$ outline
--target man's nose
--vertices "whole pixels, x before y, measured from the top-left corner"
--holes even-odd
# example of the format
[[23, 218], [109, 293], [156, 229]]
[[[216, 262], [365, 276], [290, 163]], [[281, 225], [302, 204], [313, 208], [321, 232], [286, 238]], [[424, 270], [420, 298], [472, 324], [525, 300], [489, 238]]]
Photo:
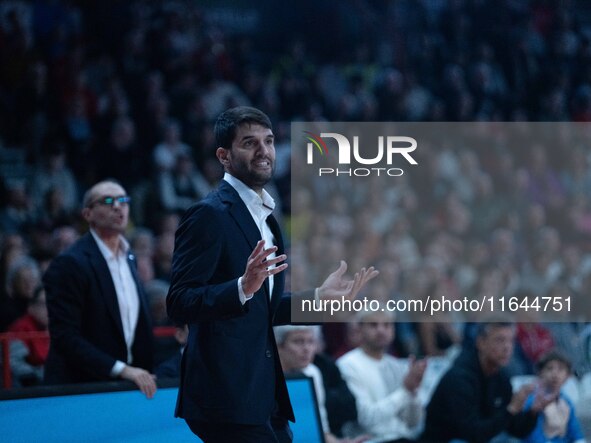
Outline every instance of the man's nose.
[[265, 156], [268, 155], [271, 150], [271, 147], [264, 142], [260, 142], [258, 145], [257, 153], [261, 156]]

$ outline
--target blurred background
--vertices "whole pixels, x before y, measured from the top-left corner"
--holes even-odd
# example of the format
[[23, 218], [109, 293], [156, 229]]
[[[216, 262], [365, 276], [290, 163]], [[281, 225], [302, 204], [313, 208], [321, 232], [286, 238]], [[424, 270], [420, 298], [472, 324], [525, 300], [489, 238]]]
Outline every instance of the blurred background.
[[[398, 296], [499, 294], [588, 296], [591, 288], [591, 147], [583, 141], [565, 151], [548, 144], [517, 152], [498, 142], [491, 149], [475, 151], [468, 146], [446, 146], [417, 151], [421, 172], [378, 199], [362, 226], [354, 226], [344, 215], [354, 201], [327, 200], [332, 214], [291, 214], [290, 163], [290, 125], [291, 121], [512, 122], [589, 122], [591, 118], [591, 4], [583, 1], [527, 0], [402, 0], [300, 1], [294, 9], [276, 1], [262, 0], [253, 5], [232, 1], [36, 1], [2, 1], [0, 16], [0, 332], [6, 331], [32, 301], [46, 264], [87, 230], [79, 214], [82, 193], [105, 176], [118, 179], [132, 196], [130, 237], [141, 275], [151, 299], [155, 325], [169, 325], [164, 308], [176, 225], [182, 212], [216, 185], [223, 173], [214, 155], [213, 122], [221, 111], [236, 104], [257, 106], [271, 117], [276, 135], [277, 171], [271, 190], [278, 202], [284, 226], [291, 231], [316, 226], [312, 243], [338, 257], [339, 247], [363, 228], [374, 241], [360, 246], [360, 264], [372, 258], [383, 276], [371, 289], [386, 299]], [[580, 377], [590, 371], [590, 326], [583, 321], [520, 327], [513, 374], [532, 374], [534, 361], [552, 344], [567, 350]], [[471, 340], [470, 327], [459, 321], [445, 328], [398, 322], [393, 354], [443, 355], [449, 347]], [[341, 324], [325, 329], [327, 352], [335, 358], [356, 344]], [[297, 199], [323, 199], [322, 191], [298, 192]], [[310, 277], [291, 275], [293, 288]], [[159, 361], [175, 349], [163, 344]], [[296, 249], [291, 259], [306, 261]]]

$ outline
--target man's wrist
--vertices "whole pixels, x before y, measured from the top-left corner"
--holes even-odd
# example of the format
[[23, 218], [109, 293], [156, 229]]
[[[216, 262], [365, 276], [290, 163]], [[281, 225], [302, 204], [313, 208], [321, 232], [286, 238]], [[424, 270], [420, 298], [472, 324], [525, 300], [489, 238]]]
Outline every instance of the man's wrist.
[[120, 361], [116, 361], [111, 370], [111, 376], [114, 378], [120, 377], [122, 373], [126, 366], [125, 362]]
[[241, 304], [244, 305], [249, 299], [253, 297], [254, 294], [246, 294], [243, 287], [242, 282], [243, 282], [243, 278], [242, 276], [238, 279], [237, 286], [238, 284], [238, 289], [239, 297]]

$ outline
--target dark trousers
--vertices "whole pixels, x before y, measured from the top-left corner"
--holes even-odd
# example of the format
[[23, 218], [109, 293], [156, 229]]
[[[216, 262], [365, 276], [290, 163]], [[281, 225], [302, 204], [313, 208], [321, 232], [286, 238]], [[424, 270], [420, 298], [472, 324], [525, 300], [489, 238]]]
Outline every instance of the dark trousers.
[[186, 421], [192, 432], [198, 436], [205, 443], [292, 443], [293, 435], [289, 427], [287, 420], [278, 418], [273, 418], [263, 425], [250, 425], [226, 423], [212, 423], [187, 419]]

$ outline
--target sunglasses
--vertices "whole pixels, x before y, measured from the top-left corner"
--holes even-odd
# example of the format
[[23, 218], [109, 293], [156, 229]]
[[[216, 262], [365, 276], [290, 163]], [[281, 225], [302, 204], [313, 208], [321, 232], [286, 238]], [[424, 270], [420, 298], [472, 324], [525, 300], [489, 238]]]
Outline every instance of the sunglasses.
[[106, 196], [100, 198], [89, 205], [89, 207], [99, 204], [105, 206], [109, 206], [113, 207], [117, 203], [122, 206], [129, 204], [131, 201], [131, 197], [127, 196], [120, 196], [114, 197], [110, 196]]

